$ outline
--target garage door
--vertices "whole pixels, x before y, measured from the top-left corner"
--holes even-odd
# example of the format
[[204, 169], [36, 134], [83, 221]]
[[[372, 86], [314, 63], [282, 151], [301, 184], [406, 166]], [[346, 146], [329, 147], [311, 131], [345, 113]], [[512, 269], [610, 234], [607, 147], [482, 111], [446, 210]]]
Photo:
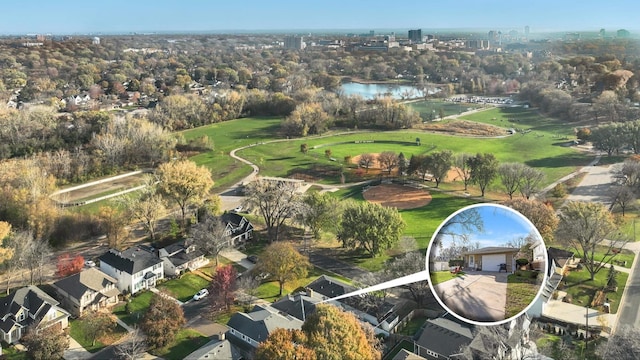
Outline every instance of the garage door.
[[482, 270], [485, 271], [499, 271], [499, 265], [502, 264], [506, 263], [505, 260], [505, 254], [492, 254], [490, 255], [483, 255], [482, 258]]

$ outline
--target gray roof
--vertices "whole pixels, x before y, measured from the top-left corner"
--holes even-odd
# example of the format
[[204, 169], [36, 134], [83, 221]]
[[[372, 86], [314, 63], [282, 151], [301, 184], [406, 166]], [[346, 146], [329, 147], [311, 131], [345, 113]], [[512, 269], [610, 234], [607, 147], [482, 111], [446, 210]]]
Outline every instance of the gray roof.
[[270, 333], [279, 328], [292, 329], [301, 329], [303, 322], [294, 317], [278, 313], [276, 309], [271, 310], [267, 308], [256, 306], [251, 313], [245, 313], [239, 312], [234, 314], [230, 319], [226, 325], [230, 327], [258, 342], [264, 341]]
[[475, 250], [466, 252], [464, 252], [463, 255], [486, 254], [507, 253], [516, 253], [520, 250], [519, 249], [510, 247], [486, 247]]
[[135, 246], [121, 252], [111, 249], [99, 257], [100, 262], [108, 264], [116, 269], [123, 271], [129, 274], [134, 274], [158, 264], [162, 263], [162, 260], [155, 255], [154, 251], [145, 247], [139, 246]]
[[21, 308], [27, 309], [29, 314], [33, 315], [36, 319], [40, 319], [50, 310], [52, 306], [56, 306], [60, 303], [34, 285], [30, 285], [19, 289], [7, 296], [0, 299], [0, 328], [6, 332], [10, 331], [13, 326], [17, 324], [21, 326], [28, 326], [34, 321], [29, 315], [22, 321], [18, 322], [14, 316], [8, 316], [5, 320], [1, 320], [4, 316], [10, 314], [15, 315], [19, 312]]
[[96, 268], [90, 268], [80, 272], [80, 273], [72, 275], [57, 281], [53, 285], [53, 286], [61, 289], [76, 299], [80, 299], [88, 290], [92, 290], [96, 292], [99, 292], [109, 285], [117, 283], [116, 279], [104, 273]]
[[159, 251], [160, 257], [165, 257], [175, 266], [179, 266], [189, 262], [200, 257], [205, 254], [196, 246], [192, 244], [187, 244], [185, 239], [176, 243], [167, 246]]
[[[295, 295], [288, 295], [270, 305], [274, 308], [282, 312], [290, 315], [302, 321], [303, 321], [311, 314], [315, 311], [316, 304], [322, 300], [317, 298], [312, 298], [304, 294], [297, 294]], [[304, 311], [304, 317], [303, 314], [303, 309]]]
[[456, 321], [443, 317], [432, 319], [426, 321], [415, 343], [423, 348], [428, 349], [442, 355], [447, 356], [457, 353], [462, 347], [470, 344], [473, 339], [472, 327], [468, 325], [463, 325], [460, 321]]
[[391, 360], [426, 360], [426, 358], [408, 351], [408, 350], [404, 349], [400, 349], [402, 350]]
[[331, 298], [345, 294], [356, 290], [356, 288], [339, 280], [326, 275], [322, 275], [309, 284], [307, 287], [317, 293], [327, 297]]
[[238, 360], [242, 359], [242, 356], [236, 348], [227, 340], [222, 340], [214, 339], [188, 355], [184, 360], [202, 360], [206, 359], [217, 360]]
[[220, 218], [223, 223], [231, 228], [232, 233], [231, 236], [234, 237], [245, 233], [253, 230], [253, 226], [248, 219], [243, 216], [232, 212], [228, 212], [221, 215]]

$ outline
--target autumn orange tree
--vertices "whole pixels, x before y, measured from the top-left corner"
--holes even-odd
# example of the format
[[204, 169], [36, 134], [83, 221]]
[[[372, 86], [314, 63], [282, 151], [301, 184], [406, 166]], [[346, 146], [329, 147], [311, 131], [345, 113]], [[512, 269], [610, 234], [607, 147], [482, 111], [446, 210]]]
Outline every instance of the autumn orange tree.
[[150, 306], [144, 316], [140, 325], [141, 330], [145, 333], [147, 343], [150, 347], [155, 349], [160, 348], [168, 344], [175, 339], [175, 336], [179, 329], [186, 323], [183, 310], [173, 299], [158, 294], [154, 294], [150, 302]]
[[80, 272], [84, 265], [84, 259], [82, 255], [78, 255], [74, 257], [67, 253], [58, 256], [57, 265], [56, 275], [60, 277], [64, 277], [72, 275]]
[[279, 296], [281, 296], [286, 282], [306, 277], [311, 266], [307, 258], [301, 254], [294, 248], [292, 244], [285, 242], [275, 242], [268, 246], [263, 252], [256, 266], [256, 270], [268, 274], [279, 283]]
[[314, 313], [308, 316], [301, 330], [287, 330], [281, 329], [273, 332], [258, 348], [256, 352], [256, 359], [306, 359], [329, 360], [333, 359], [356, 360], [373, 360], [382, 358], [378, 343], [370, 326], [365, 327], [353, 314], [343, 311], [332, 305], [326, 304], [318, 304]]

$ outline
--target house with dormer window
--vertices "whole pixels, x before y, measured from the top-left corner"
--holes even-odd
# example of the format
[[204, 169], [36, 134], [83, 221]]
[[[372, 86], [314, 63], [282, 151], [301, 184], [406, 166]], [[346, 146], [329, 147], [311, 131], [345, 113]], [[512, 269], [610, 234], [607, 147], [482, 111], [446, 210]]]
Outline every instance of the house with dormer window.
[[124, 251], [119, 251], [112, 249], [99, 257], [100, 265], [100, 270], [117, 280], [117, 287], [120, 291], [134, 294], [140, 291], [155, 287], [157, 281], [164, 278], [164, 274], [163, 261], [156, 254], [154, 249], [146, 246], [139, 245], [130, 248]]
[[58, 326], [64, 330], [68, 325], [69, 313], [57, 305], [60, 303], [35, 286], [31, 285], [19, 289], [4, 298], [0, 298], [0, 335], [2, 340], [9, 344], [18, 342], [22, 336], [26, 333], [29, 327], [35, 327], [44, 328], [52, 326]]
[[82, 316], [85, 311], [90, 310], [94, 311], [114, 305], [118, 302], [118, 296], [121, 292], [116, 286], [118, 280], [104, 273], [96, 268], [89, 268], [78, 273], [64, 278], [57, 281], [52, 285], [56, 292], [62, 306], [75, 316]]
[[221, 221], [225, 224], [225, 230], [226, 234], [230, 237], [231, 241], [230, 246], [234, 247], [242, 244], [252, 239], [252, 235], [254, 227], [247, 218], [239, 214], [235, 213], [226, 213], [220, 216]]
[[201, 250], [199, 250], [192, 240], [188, 239], [189, 240], [183, 240], [165, 247], [158, 251], [158, 256], [163, 262], [164, 271], [167, 276], [177, 276], [188, 270], [194, 270], [206, 265], [209, 261]]

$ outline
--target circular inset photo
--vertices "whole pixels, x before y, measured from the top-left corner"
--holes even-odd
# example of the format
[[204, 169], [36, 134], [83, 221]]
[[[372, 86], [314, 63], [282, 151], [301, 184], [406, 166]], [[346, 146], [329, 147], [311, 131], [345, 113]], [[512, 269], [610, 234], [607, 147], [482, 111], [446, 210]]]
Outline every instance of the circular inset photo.
[[478, 204], [463, 208], [448, 217], [436, 230], [427, 250], [427, 268], [429, 272], [429, 284], [438, 302], [453, 315], [462, 320], [479, 325], [495, 325], [507, 322], [524, 313], [538, 301], [547, 280], [547, 251], [541, 235], [534, 225], [522, 214], [505, 206], [494, 204]]

